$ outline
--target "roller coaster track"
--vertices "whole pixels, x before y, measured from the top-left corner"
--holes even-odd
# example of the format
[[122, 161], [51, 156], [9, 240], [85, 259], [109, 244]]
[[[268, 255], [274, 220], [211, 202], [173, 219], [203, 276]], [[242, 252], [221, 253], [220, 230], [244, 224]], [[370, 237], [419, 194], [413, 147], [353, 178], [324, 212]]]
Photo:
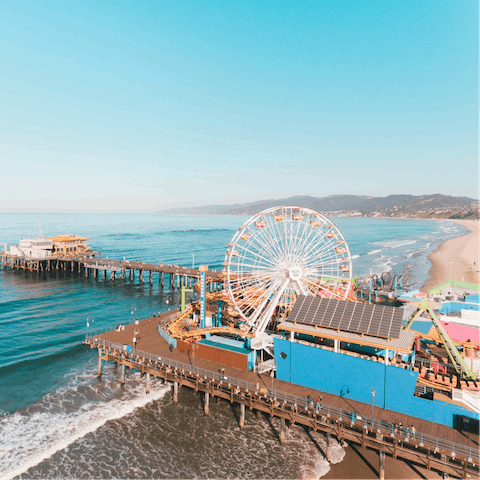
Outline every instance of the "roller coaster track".
[[414, 321], [424, 313], [426, 313], [431, 319], [440, 339], [446, 350], [451, 362], [458, 374], [459, 374], [467, 378], [476, 379], [476, 374], [470, 370], [466, 363], [453, 342], [450, 338], [433, 311], [429, 306], [425, 298], [420, 304], [415, 312], [409, 318], [402, 328], [404, 330], [408, 330]]

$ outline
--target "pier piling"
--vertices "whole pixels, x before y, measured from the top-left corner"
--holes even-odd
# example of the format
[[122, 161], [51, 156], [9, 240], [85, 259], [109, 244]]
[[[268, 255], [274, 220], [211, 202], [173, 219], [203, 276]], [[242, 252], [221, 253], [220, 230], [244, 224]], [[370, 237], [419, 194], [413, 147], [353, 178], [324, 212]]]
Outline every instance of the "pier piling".
[[385, 452], [381, 451], [379, 451], [379, 478], [380, 480], [384, 480], [385, 478]]
[[207, 392], [205, 392], [204, 405], [204, 412], [207, 417], [209, 414], [209, 404], [210, 394]]
[[125, 385], [125, 364], [122, 364], [121, 367], [121, 377], [120, 382], [121, 386]]
[[240, 404], [240, 416], [239, 425], [241, 430], [244, 430], [245, 420], [245, 406], [244, 404]]
[[173, 402], [176, 406], [178, 402], [178, 382], [174, 382], [173, 387]]
[[99, 347], [98, 350], [98, 363], [97, 376], [100, 380], [102, 373], [102, 351]]
[[146, 375], [146, 394], [149, 394], [150, 392], [150, 373], [147, 372]]
[[[445, 454], [441, 454], [441, 460], [445, 462], [448, 462], [447, 456]], [[448, 473], [444, 472], [442, 472], [442, 478], [445, 479], [449, 479], [449, 477]]]
[[331, 460], [331, 435], [330, 433], [326, 433], [326, 459], [329, 463]]
[[285, 445], [285, 437], [286, 431], [285, 418], [282, 417], [281, 420], [281, 427], [279, 437], [280, 443], [282, 446]]

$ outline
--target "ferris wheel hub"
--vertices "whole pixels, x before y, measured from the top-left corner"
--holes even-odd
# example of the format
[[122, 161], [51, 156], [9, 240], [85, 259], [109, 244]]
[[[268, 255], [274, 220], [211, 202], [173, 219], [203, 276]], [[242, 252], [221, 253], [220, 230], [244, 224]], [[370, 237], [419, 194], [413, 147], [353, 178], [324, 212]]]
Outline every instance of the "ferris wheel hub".
[[293, 281], [297, 281], [301, 279], [303, 274], [303, 271], [301, 267], [297, 266], [294, 266], [289, 268], [288, 273], [289, 278]]

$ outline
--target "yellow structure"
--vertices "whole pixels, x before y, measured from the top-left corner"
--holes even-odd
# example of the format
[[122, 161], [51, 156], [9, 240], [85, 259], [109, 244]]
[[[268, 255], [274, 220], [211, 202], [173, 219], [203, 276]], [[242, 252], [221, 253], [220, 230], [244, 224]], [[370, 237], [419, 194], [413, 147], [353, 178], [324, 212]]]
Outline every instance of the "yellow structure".
[[58, 235], [49, 239], [53, 241], [53, 254], [80, 254], [89, 253], [92, 249], [87, 245], [87, 241], [91, 239], [85, 237], [81, 237], [74, 235]]

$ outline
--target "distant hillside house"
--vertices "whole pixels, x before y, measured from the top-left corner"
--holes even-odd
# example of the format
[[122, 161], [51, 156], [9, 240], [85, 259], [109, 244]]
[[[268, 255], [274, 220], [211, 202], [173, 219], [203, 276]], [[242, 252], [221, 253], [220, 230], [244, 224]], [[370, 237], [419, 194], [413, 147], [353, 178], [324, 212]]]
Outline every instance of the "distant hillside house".
[[49, 238], [53, 243], [53, 253], [65, 255], [66, 254], [80, 254], [89, 253], [92, 249], [87, 245], [87, 241], [91, 239], [84, 237], [79, 237], [75, 235], [57, 235], [59, 236]]

